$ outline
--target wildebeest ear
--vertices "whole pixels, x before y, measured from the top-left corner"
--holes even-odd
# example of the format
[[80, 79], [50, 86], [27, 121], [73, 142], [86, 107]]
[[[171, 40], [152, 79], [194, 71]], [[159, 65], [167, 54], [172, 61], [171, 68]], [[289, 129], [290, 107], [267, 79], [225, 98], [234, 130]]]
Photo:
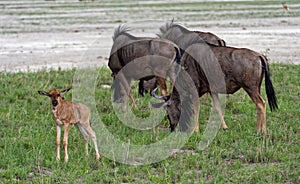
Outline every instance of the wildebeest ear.
[[71, 87], [70, 87], [66, 89], [61, 91], [60, 94], [64, 94], [68, 92], [68, 91], [72, 89]]
[[48, 96], [49, 97], [50, 96], [49, 93], [48, 93], [44, 91], [38, 91], [39, 94], [44, 96]]

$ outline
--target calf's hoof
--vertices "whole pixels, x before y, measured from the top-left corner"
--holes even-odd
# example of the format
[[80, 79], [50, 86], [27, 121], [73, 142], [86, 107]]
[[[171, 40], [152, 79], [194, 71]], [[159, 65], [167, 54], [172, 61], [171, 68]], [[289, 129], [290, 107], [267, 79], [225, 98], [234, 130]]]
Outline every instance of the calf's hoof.
[[96, 159], [99, 160], [100, 156], [97, 152], [96, 157]]
[[65, 157], [64, 160], [65, 163], [68, 162], [68, 157]]

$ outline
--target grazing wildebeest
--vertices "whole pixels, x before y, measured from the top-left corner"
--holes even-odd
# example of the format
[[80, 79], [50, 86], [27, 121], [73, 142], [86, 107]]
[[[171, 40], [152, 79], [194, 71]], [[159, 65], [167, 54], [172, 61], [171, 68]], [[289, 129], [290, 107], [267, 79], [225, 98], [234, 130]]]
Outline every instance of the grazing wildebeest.
[[[114, 43], [112, 47], [108, 65], [112, 72], [112, 75], [115, 79], [121, 69], [130, 62], [135, 61], [135, 67], [131, 70], [126, 68], [126, 73], [122, 71], [122, 75], [129, 76], [134, 79], [148, 80], [156, 76], [157, 82], [160, 87], [163, 94], [168, 94], [167, 89], [165, 82], [165, 78], [166, 78], [173, 62], [174, 61], [179, 64], [180, 60], [180, 51], [177, 45], [170, 41], [165, 39], [155, 38], [147, 38], [137, 37], [133, 36], [128, 33], [128, 29], [124, 26], [119, 26], [115, 31], [113, 38]], [[116, 84], [113, 86], [115, 90], [114, 97], [114, 101], [124, 102], [123, 96], [124, 94], [124, 90], [130, 89], [130, 79], [122, 80], [122, 84]], [[143, 78], [136, 78], [132, 77], [138, 72], [143, 72], [144, 75], [147, 75]], [[128, 94], [134, 104], [134, 102], [130, 92]]]
[[[186, 62], [189, 62], [190, 58], [196, 58], [200, 65], [201, 71], [191, 72], [190, 74], [192, 78], [197, 75], [198, 79], [193, 79], [197, 87], [199, 91], [199, 96], [202, 96], [205, 92], [210, 92], [215, 106], [222, 123], [222, 128], [226, 129], [227, 127], [223, 118], [217, 94], [220, 90], [224, 93], [232, 94], [242, 86], [248, 93], [257, 106], [261, 101], [261, 96], [253, 98], [245, 88], [250, 88], [242, 85], [245, 85], [236, 81], [241, 79], [245, 82], [248, 82], [249, 78], [244, 79], [236, 74], [239, 72], [244, 71], [248, 68], [252, 68], [252, 71], [260, 66], [254, 66], [256, 62], [251, 62], [259, 57], [266, 62], [257, 64], [256, 65], [264, 66], [261, 64], [268, 66], [266, 58], [262, 55], [253, 51], [246, 49], [238, 49], [227, 47], [217, 47], [215, 43], [207, 41], [200, 37], [194, 32], [187, 29], [182, 26], [172, 23], [167, 23], [165, 27], [162, 27], [160, 37], [171, 40], [178, 45], [183, 52], [192, 45], [196, 44], [189, 49], [188, 53], [182, 53], [181, 65]], [[276, 98], [271, 81], [268, 76], [268, 68], [265, 69], [266, 85], [270, 87], [267, 91], [269, 103], [272, 110], [277, 108]], [[258, 114], [257, 117], [257, 130], [262, 129], [265, 133], [265, 111], [260, 110], [262, 107], [257, 107]], [[252, 75], [256, 76], [252, 82], [259, 81], [259, 74], [253, 73]], [[222, 81], [222, 77], [225, 81], [226, 87], [221, 85], [218, 86], [218, 81]], [[206, 74], [214, 75], [211, 81], [207, 81]], [[197, 120], [195, 123], [195, 130], [198, 131]], [[241, 78], [232, 80], [230, 77], [239, 77]], [[236, 82], [238, 83], [237, 86], [231, 86]], [[223, 76], [219, 73], [224, 73], [224, 76]], [[257, 88], [260, 88], [260, 82]], [[253, 68], [249, 66], [253, 64]], [[234, 72], [236, 75], [232, 76]], [[239, 51], [233, 51], [234, 50], [241, 50]], [[234, 63], [240, 63], [238, 65]], [[198, 72], [198, 75], [194, 74]], [[211, 88], [215, 88], [212, 91]], [[224, 88], [226, 88], [226, 93]]]
[[[256, 106], [257, 112], [257, 121], [256, 130], [266, 133], [266, 114], [265, 103], [260, 93], [261, 84], [264, 76], [265, 76], [265, 82], [267, 97], [271, 111], [278, 108], [274, 89], [270, 78], [268, 62], [265, 56], [254, 51], [244, 48], [223, 47], [219, 47], [212, 45], [208, 45], [204, 43], [200, 43], [196, 44], [192, 44], [181, 57], [181, 65], [189, 74], [198, 90], [199, 97], [208, 92], [211, 94], [214, 106], [217, 111], [223, 129], [227, 129], [227, 126], [224, 120], [221, 110], [221, 106], [219, 102], [218, 93], [227, 94], [233, 94], [242, 87], [248, 94]], [[174, 130], [174, 126], [177, 124], [180, 112], [180, 108], [173, 106], [179, 103], [175, 101], [175, 104], [173, 99], [178, 102], [176, 93], [172, 92], [172, 95], [168, 104], [167, 109], [169, 108], [168, 113], [172, 130]], [[195, 130], [198, 131], [198, 121], [196, 121]], [[225, 85], [222, 89], [222, 81]], [[168, 97], [163, 99], [168, 100]]]
[[65, 153], [65, 157], [64, 159], [66, 163], [68, 160], [68, 152], [67, 150], [69, 129], [71, 125], [76, 125], [79, 130], [83, 136], [85, 141], [85, 152], [88, 156], [88, 138], [90, 135], [95, 146], [96, 156], [98, 160], [100, 156], [98, 150], [96, 136], [95, 132], [92, 129], [90, 125], [90, 110], [88, 107], [81, 103], [70, 102], [64, 99], [61, 95], [66, 93], [72, 88], [68, 88], [68, 89], [60, 91], [53, 89], [48, 92], [42, 91], [37, 91], [41, 95], [48, 96], [51, 101], [53, 116], [53, 120], [56, 122], [57, 132], [56, 142], [57, 146], [57, 154], [56, 159], [60, 161], [60, 146], [61, 126], [65, 126], [64, 136], [63, 140], [63, 144]]

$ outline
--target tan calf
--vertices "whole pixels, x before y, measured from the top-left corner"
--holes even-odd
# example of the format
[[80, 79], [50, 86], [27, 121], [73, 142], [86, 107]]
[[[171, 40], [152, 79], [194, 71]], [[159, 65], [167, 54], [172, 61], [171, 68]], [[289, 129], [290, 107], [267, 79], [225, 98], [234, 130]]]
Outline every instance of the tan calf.
[[64, 159], [66, 163], [68, 160], [68, 153], [67, 148], [68, 140], [68, 136], [70, 125], [76, 125], [79, 130], [83, 136], [85, 141], [85, 152], [88, 156], [88, 137], [91, 136], [95, 149], [96, 153], [96, 157], [98, 160], [100, 156], [98, 152], [97, 142], [95, 133], [92, 129], [90, 125], [90, 110], [88, 107], [81, 103], [70, 102], [64, 99], [61, 95], [69, 91], [72, 88], [68, 88], [68, 89], [60, 91], [53, 89], [48, 92], [42, 91], [38, 91], [39, 94], [50, 97], [53, 115], [53, 118], [56, 123], [57, 133], [56, 141], [57, 149], [57, 153], [56, 160], [60, 160], [60, 146], [61, 128], [64, 124], [65, 129], [64, 133], [63, 144], [65, 152], [65, 157]]

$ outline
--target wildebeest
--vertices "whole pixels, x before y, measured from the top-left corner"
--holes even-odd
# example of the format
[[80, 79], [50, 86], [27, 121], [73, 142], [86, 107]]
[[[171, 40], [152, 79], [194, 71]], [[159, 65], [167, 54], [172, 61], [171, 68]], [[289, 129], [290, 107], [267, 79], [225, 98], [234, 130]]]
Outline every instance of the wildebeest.
[[[173, 62], [178, 63], [180, 62], [180, 51], [177, 45], [170, 41], [165, 39], [155, 38], [146, 38], [136, 37], [128, 33], [128, 29], [124, 26], [119, 26], [115, 31], [113, 38], [114, 43], [112, 47], [108, 65], [112, 72], [112, 75], [115, 79], [123, 67], [125, 68], [121, 74], [124, 76], [122, 82], [118, 82], [114, 84], [114, 101], [124, 102], [124, 96], [130, 88], [130, 79], [138, 80], [136, 79], [148, 80], [156, 76], [159, 85], [162, 91], [162, 94], [167, 94], [167, 90], [164, 78], [166, 78]], [[124, 66], [129, 64], [129, 63], [133, 64], [129, 69]], [[139, 78], [138, 73], [143, 74], [143, 77]], [[133, 101], [130, 91], [128, 94]]]
[[67, 150], [69, 129], [71, 125], [76, 125], [79, 130], [83, 136], [85, 141], [85, 152], [88, 156], [88, 137], [91, 136], [93, 142], [95, 147], [96, 155], [96, 159], [99, 159], [100, 156], [98, 150], [96, 136], [95, 132], [92, 129], [90, 125], [90, 110], [88, 107], [81, 103], [70, 102], [64, 99], [61, 95], [66, 93], [72, 88], [68, 88], [68, 89], [60, 91], [56, 89], [53, 89], [48, 92], [42, 91], [38, 91], [39, 94], [49, 97], [51, 101], [53, 115], [53, 119], [56, 123], [57, 133], [56, 141], [57, 147], [57, 154], [56, 159], [60, 161], [60, 145], [61, 127], [63, 124], [65, 128], [63, 140], [63, 144], [65, 153], [65, 157], [64, 159], [66, 163], [68, 160], [68, 152]]
[[[208, 45], [204, 43], [196, 43], [187, 48], [181, 59], [181, 65], [193, 80], [198, 92], [199, 97], [208, 92], [211, 94], [214, 106], [217, 111], [223, 129], [227, 129], [227, 126], [222, 115], [221, 108], [218, 97], [218, 93], [227, 94], [233, 94], [242, 87], [248, 94], [256, 106], [257, 112], [257, 121], [256, 130], [266, 133], [266, 114], [265, 103], [260, 93], [261, 84], [264, 76], [265, 76], [265, 82], [267, 97], [271, 111], [278, 108], [275, 92], [270, 78], [268, 62], [265, 56], [254, 51], [244, 48], [223, 47], [219, 47], [212, 45]], [[176, 93], [172, 92], [172, 96], [169, 100], [167, 108], [172, 109], [179, 109], [177, 110], [169, 110], [168, 113], [172, 130], [176, 127], [181, 109], [173, 106], [179, 103], [173, 100], [177, 101]], [[198, 121], [196, 121], [195, 129], [197, 132], [198, 126]]]

